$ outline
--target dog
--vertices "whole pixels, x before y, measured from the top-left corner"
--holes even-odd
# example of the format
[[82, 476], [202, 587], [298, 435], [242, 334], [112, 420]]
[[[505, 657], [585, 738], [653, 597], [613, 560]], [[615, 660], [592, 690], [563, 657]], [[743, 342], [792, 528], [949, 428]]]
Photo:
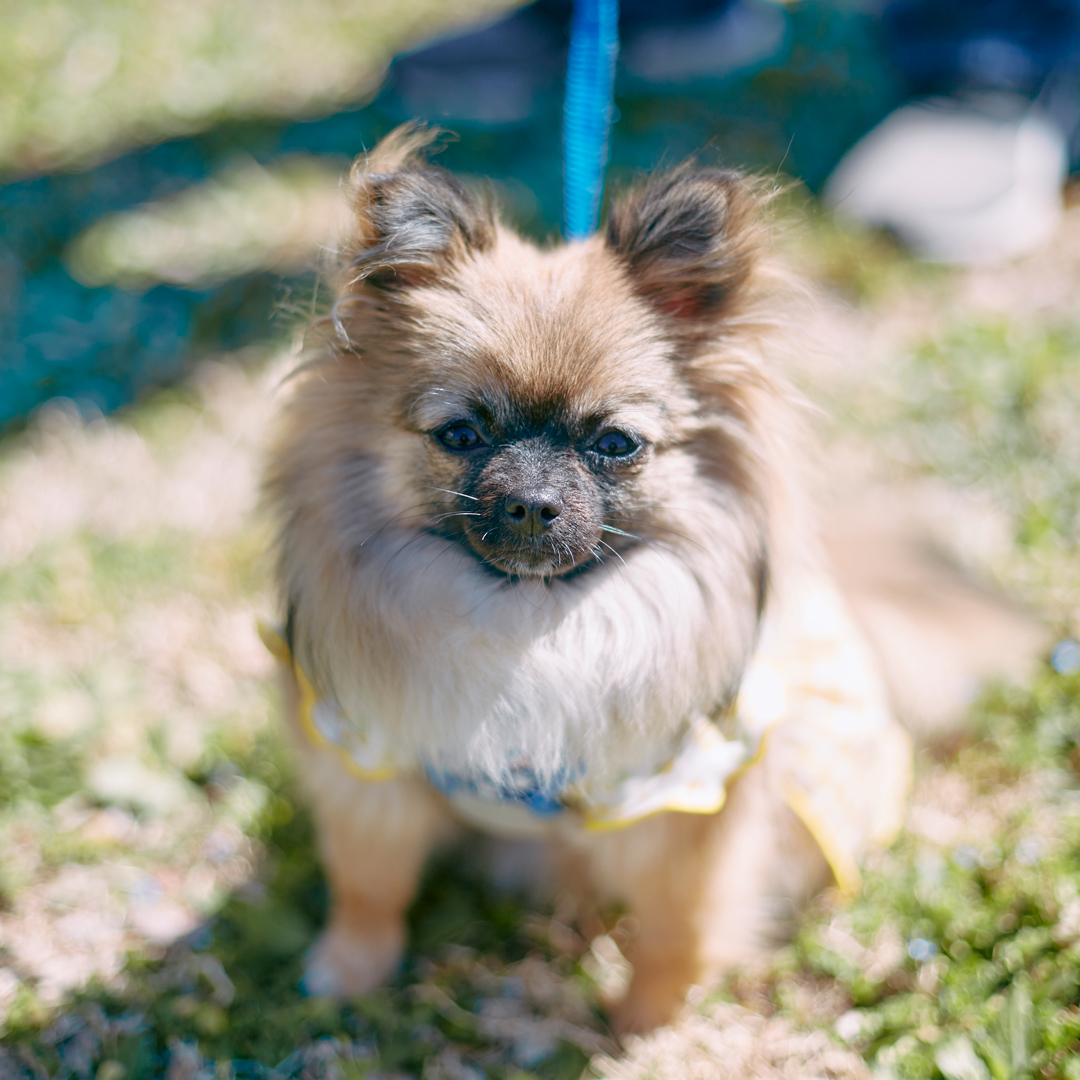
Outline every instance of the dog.
[[909, 778], [912, 744], [893, 716], [875, 662], [828, 573], [806, 492], [803, 405], [782, 372], [794, 285], [770, 255], [766, 190], [738, 172], [681, 167], [615, 199], [603, 230], [584, 242], [539, 248], [500, 224], [492, 200], [427, 161], [433, 131], [405, 125], [356, 163], [350, 191], [354, 215], [331, 312], [317, 322], [279, 418], [264, 485], [277, 530], [276, 568], [285, 625], [267, 640], [284, 661], [287, 705], [331, 891], [330, 920], [308, 960], [307, 990], [339, 997], [366, 992], [396, 971], [404, 946], [404, 916], [429, 853], [463, 828], [548, 842], [569, 879], [628, 906], [638, 930], [627, 952], [634, 976], [612, 1019], [617, 1032], [643, 1031], [673, 1020], [689, 989], [774, 945], [793, 909], [831, 883], [856, 888], [860, 857], [899, 829]]

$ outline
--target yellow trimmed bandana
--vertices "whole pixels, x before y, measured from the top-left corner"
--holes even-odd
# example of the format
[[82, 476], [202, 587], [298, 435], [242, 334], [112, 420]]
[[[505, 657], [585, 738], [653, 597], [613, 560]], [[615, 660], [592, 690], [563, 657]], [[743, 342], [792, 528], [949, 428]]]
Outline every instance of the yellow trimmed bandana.
[[555, 796], [537, 790], [526, 775], [516, 787], [499, 786], [439, 773], [394, 760], [376, 731], [360, 731], [322, 697], [293, 659], [281, 633], [262, 623], [259, 628], [264, 643], [281, 662], [291, 666], [300, 690], [299, 722], [310, 741], [332, 751], [360, 779], [376, 783], [404, 773], [423, 773], [465, 823], [500, 836], [537, 837], [549, 835], [555, 822], [572, 813], [589, 830], [621, 828], [660, 812], [716, 813], [724, 804], [728, 784], [740, 771], [764, 759], [780, 781], [785, 798], [821, 847], [842, 890], [858, 885], [858, 863], [868, 846], [889, 842], [900, 828], [910, 779], [911, 749], [907, 734], [892, 720], [872, 656], [834, 589], [821, 579], [808, 579], [779, 613], [769, 616], [731, 715], [719, 724], [699, 715], [690, 722], [676, 753], [659, 767], [646, 767], [602, 788], [585, 776], [568, 777]]

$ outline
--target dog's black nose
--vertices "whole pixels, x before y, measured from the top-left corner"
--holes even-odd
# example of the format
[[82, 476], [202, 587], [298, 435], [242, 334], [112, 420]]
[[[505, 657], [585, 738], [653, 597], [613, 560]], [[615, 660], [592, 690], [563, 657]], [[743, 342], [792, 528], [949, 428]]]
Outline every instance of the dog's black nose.
[[564, 502], [554, 488], [541, 488], [527, 491], [516, 491], [507, 496], [504, 506], [507, 521], [515, 531], [528, 536], [539, 536], [548, 528], [564, 509]]

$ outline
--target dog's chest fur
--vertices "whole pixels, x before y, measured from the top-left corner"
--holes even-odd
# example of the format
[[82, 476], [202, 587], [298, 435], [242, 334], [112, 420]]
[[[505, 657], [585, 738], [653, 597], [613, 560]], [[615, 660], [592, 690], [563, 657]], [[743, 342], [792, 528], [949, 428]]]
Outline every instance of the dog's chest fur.
[[691, 566], [663, 551], [644, 548], [566, 582], [509, 582], [478, 569], [473, 558], [443, 539], [408, 553], [391, 537], [375, 546], [388, 554], [358, 568], [344, 610], [332, 622], [345, 630], [337, 639], [321, 638], [299, 657], [333, 697], [341, 714], [361, 729], [373, 730], [394, 759], [500, 781], [524, 760], [542, 784], [579, 771], [601, 780], [657, 761], [672, 747], [690, 716], [715, 713], [730, 700], [741, 674], [715, 627], [723, 624], [723, 581], [708, 582], [709, 566]]

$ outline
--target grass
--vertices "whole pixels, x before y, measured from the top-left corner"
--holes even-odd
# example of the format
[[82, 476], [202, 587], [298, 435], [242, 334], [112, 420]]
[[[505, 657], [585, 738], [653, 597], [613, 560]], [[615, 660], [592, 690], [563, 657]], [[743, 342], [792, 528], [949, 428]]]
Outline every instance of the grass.
[[0, 174], [85, 166], [121, 148], [203, 130], [221, 120], [323, 114], [371, 95], [392, 55], [410, 41], [505, 8], [498, 0], [459, 0], [451, 5], [437, 0], [325, 0], [301, 6], [282, 0], [190, 0], [179, 5], [148, 0], [11, 0], [0, 15]]
[[[273, 721], [277, 706], [270, 665], [252, 634], [253, 613], [268, 610], [263, 535], [250, 514], [251, 464], [277, 371], [255, 357], [238, 366], [205, 368], [192, 388], [164, 393], [115, 420], [83, 420], [55, 410], [0, 452], [0, 489], [14, 512], [0, 538], [0, 876], [4, 933], [0, 964], [5, 1065], [17, 1075], [135, 1078], [161, 1075], [342, 1076], [372, 1075], [544, 1077], [680, 1075], [679, 1053], [646, 1068], [648, 1042], [614, 1060], [600, 1002], [619, 928], [592, 949], [565, 911], [543, 910], [499, 893], [458, 858], [433, 870], [411, 917], [409, 960], [395, 984], [344, 1007], [305, 998], [298, 991], [303, 958], [325, 914], [325, 893], [309, 822]], [[909, 829], [893, 848], [871, 859], [861, 896], [841, 907], [828, 897], [807, 914], [794, 941], [766, 969], [743, 972], [697, 1006], [703, 1017], [771, 1015], [804, 1040], [826, 1030], [829, 1045], [883, 1077], [1011, 1080], [1080, 1077], [1080, 750], [1080, 676], [1066, 646], [1029, 687], [992, 690], [979, 702], [963, 740], [921, 755]], [[1076, 325], [1062, 318], [1047, 326], [1005, 311], [992, 320], [958, 311], [955, 275], [929, 274], [851, 236], [833, 240], [834, 285], [854, 301], [847, 317], [886, 318], [889, 309], [921, 297], [937, 314], [891, 356], [887, 379], [842, 380], [834, 400], [849, 399], [837, 437], [874, 438], [893, 475], [938, 478], [990, 498], [1006, 522], [1009, 541], [994, 570], [1057, 618], [1064, 634], [1076, 605]], [[870, 277], [884, 259], [883, 281], [852, 289], [849, 265]]]
[[1042, 594], [1051, 594], [1066, 608], [1077, 591], [1075, 538], [1080, 532], [1080, 442], [1075, 427], [1075, 404], [1080, 398], [1080, 375], [1076, 362], [1080, 341], [1076, 324], [1022, 327], [995, 320], [954, 327], [943, 338], [922, 343], [911, 357], [902, 413], [920, 434], [920, 450], [927, 467], [961, 485], [977, 484], [985, 488], [1012, 519], [1018, 556], [1027, 566], [1018, 568]]
[[[991, 688], [973, 709], [968, 734], [920, 756], [907, 832], [867, 865], [863, 893], [845, 905], [828, 896], [803, 916], [794, 939], [768, 966], [736, 973], [720, 991], [696, 998], [684, 1027], [613, 1054], [602, 1003], [623, 976], [617, 944], [626, 926], [612, 916], [595, 945], [569, 911], [501, 894], [459, 853], [432, 869], [411, 915], [408, 962], [394, 984], [342, 1007], [301, 995], [302, 959], [326, 913], [312, 830], [279, 732], [273, 668], [254, 632], [255, 615], [270, 613], [263, 530], [253, 509], [258, 447], [280, 369], [274, 347], [204, 363], [193, 380], [109, 419], [51, 406], [21, 435], [0, 442], [0, 1002], [0, 1076], [194, 1079], [202, 1077], [420, 1077], [573, 1080], [584, 1074], [631, 1080], [747, 1075], [962, 1080], [1080, 1080], [1080, 667], [1067, 641], [1026, 688]], [[1080, 283], [1075, 210], [1056, 250], [997, 274], [961, 274], [914, 263], [885, 238], [848, 233], [807, 206], [794, 257], [826, 291], [825, 346], [856, 356], [839, 374], [806, 373], [835, 418], [826, 433], [833, 445], [854, 446], [893, 481], [943, 483], [991, 506], [1004, 535], [983, 568], [1036, 607], [1066, 640], [1080, 611], [1080, 319], [1073, 303], [1026, 303], [1047, 281]], [[0, 173], [76, 167], [134, 144], [201, 129], [229, 117], [316, 114], [358, 99], [394, 49], [417, 32], [500, 4], [189, 2], [14, 2], [0, 16]], [[240, 166], [198, 190], [102, 224], [69, 254], [89, 281], [119, 277], [140, 287], [171, 270], [179, 281], [213, 280], [270, 261], [289, 266], [292, 209], [325, 186], [322, 175]], [[256, 189], [278, 228], [255, 238], [218, 227]], [[153, 259], [137, 246], [153, 226], [162, 232]], [[972, 292], [990, 285], [1005, 302], [976, 304]]]
[[845, 1009], [834, 1021], [835, 1030], [867, 1058], [898, 1077], [993, 1078], [997, 1080], [1079, 1076], [1080, 1028], [1080, 896], [1076, 884], [1080, 863], [1080, 798], [1076, 785], [1077, 739], [1080, 735], [1080, 677], [1044, 671], [1031, 690], [993, 693], [981, 704], [975, 734], [950, 755], [922, 761], [922, 784], [947, 772], [963, 781], [963, 813], [987, 813], [994, 828], [980, 838], [941, 843], [912, 831], [874, 863], [861, 895], [844, 912], [829, 912], [806, 926], [772, 978], [771, 995], [781, 1005], [792, 996], [784, 980], [832, 982]]

